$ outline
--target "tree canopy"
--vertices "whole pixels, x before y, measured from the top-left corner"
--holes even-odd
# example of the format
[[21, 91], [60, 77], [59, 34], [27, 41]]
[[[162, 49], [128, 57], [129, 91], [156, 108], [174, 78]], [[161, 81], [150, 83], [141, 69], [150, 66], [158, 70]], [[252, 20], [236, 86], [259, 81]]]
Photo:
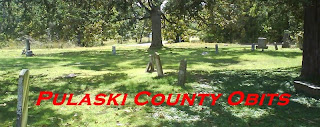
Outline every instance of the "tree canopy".
[[162, 47], [162, 39], [170, 40], [168, 39], [176, 40], [179, 36], [186, 40], [191, 36], [199, 36], [203, 41], [210, 42], [249, 43], [254, 43], [259, 36], [267, 37], [271, 41], [281, 42], [282, 37], [284, 30], [289, 30], [293, 39], [303, 31], [303, 4], [302, 0], [287, 0], [283, 1], [267, 0], [255, 0], [257, 1], [245, 0], [238, 1], [232, 0], [106, 0], [89, 0], [85, 1], [75, 0], [37, 0], [33, 1], [9, 0], [2, 0], [0, 6], [0, 40], [6, 40], [15, 39], [25, 35], [44, 41], [67, 40], [72, 40], [80, 46], [91, 46], [104, 40], [111, 39], [121, 38], [138, 40], [152, 32], [153, 33], [152, 46], [157, 47]]

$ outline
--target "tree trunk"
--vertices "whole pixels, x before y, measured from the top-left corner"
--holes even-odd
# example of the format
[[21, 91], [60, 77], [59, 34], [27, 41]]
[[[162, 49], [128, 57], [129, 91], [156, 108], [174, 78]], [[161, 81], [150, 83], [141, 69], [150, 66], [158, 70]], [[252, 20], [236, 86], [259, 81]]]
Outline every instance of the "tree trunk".
[[304, 29], [304, 35], [303, 54], [302, 69], [301, 73], [301, 77], [314, 80], [320, 78], [320, 38], [319, 40], [320, 34], [320, 1], [316, 0], [313, 0], [305, 6]]
[[161, 29], [161, 17], [160, 6], [155, 6], [157, 7], [153, 7], [150, 13], [151, 14], [152, 30], [152, 40], [150, 48], [162, 48], [163, 44], [162, 45]]

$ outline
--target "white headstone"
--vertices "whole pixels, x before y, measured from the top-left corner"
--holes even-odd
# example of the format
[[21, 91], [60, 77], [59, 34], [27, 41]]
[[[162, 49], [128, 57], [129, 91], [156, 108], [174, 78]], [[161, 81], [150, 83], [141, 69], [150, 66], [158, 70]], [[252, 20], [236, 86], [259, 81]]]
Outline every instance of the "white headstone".
[[19, 76], [18, 85], [18, 99], [17, 108], [17, 121], [16, 126], [19, 127], [25, 127], [27, 126], [28, 110], [28, 105], [29, 87], [29, 71], [28, 69], [24, 69], [20, 72]]

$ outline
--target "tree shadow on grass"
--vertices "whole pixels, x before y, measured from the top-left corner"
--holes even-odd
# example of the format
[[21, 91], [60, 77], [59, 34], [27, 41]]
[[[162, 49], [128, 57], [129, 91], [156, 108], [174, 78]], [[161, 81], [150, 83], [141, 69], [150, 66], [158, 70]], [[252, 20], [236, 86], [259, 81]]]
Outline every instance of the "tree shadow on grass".
[[53, 80], [48, 83], [49, 84], [44, 86], [46, 87], [37, 86], [33, 86], [29, 89], [37, 92], [42, 91], [52, 91], [53, 93], [57, 93], [61, 94], [66, 93], [73, 93], [76, 95], [83, 94], [87, 91], [97, 89], [103, 87], [105, 87], [113, 83], [118, 82], [122, 80], [128, 79], [128, 75], [125, 73], [108, 73], [106, 74], [88, 77], [84, 77], [66, 78], [60, 77]]
[[[149, 60], [149, 54], [152, 54], [156, 51], [149, 51], [145, 49], [135, 49], [131, 50], [117, 50], [117, 55], [112, 55], [110, 51], [80, 51], [68, 52], [45, 54], [40, 54], [37, 56], [32, 57], [12, 58], [1, 58], [0, 63], [0, 68], [4, 71], [15, 71], [26, 68], [30, 69], [49, 68], [53, 65], [56, 65], [63, 62], [63, 66], [73, 66], [84, 70], [88, 70], [103, 71], [103, 70], [116, 71], [129, 69], [136, 68], [145, 68], [145, 67]], [[169, 69], [173, 69], [177, 67], [181, 59], [187, 59], [190, 66], [199, 64], [204, 63], [211, 63], [215, 67], [221, 67], [239, 63], [240, 62], [239, 57], [243, 55], [267, 55], [276, 57], [295, 58], [302, 55], [302, 53], [298, 51], [281, 51], [267, 50], [263, 52], [259, 51], [254, 51], [253, 53], [250, 49], [238, 48], [233, 47], [231, 48], [221, 48], [219, 54], [214, 54], [215, 50], [207, 48], [165, 48], [161, 50], [156, 50], [160, 55], [163, 65]], [[203, 52], [208, 52], [208, 55], [202, 55]], [[224, 58], [229, 57], [231, 58]]]
[[[0, 91], [0, 105], [1, 103], [0, 110], [0, 126], [14, 126], [16, 125], [17, 113], [17, 86], [18, 82], [16, 77], [6, 77], [6, 80], [2, 81], [0, 79], [0, 85], [4, 85]], [[62, 119], [66, 120], [71, 118], [71, 116], [69, 115], [59, 113], [54, 110], [50, 108], [44, 107], [38, 106], [40, 107], [36, 107], [34, 102], [33, 99], [29, 99], [28, 108], [29, 106], [28, 113], [28, 125], [37, 126], [61, 126], [60, 123], [61, 123], [60, 119]], [[34, 98], [33, 91], [31, 85], [30, 88], [29, 97]]]
[[[199, 85], [192, 86], [195, 93], [223, 93], [223, 95], [214, 106], [211, 105], [211, 101], [204, 101], [204, 106], [198, 106], [199, 98], [197, 98], [194, 106], [170, 106], [164, 105], [155, 107], [148, 105], [146, 106], [152, 109], [148, 116], [151, 116], [154, 121], [158, 121], [161, 126], [241, 126], [317, 126], [320, 121], [319, 117], [320, 105], [319, 106], [320, 100], [310, 98], [296, 94], [292, 84], [291, 84], [294, 78], [299, 75], [300, 67], [294, 67], [290, 68], [275, 69], [263, 70], [228, 70], [206, 71], [189, 71], [188, 80], [187, 82], [192, 83], [197, 82]], [[249, 93], [256, 93], [260, 94], [265, 93], [287, 93], [291, 94], [290, 104], [283, 106], [276, 105], [278, 98], [274, 99], [273, 105], [269, 106], [267, 104], [270, 100], [265, 101], [263, 106], [245, 106], [242, 104], [235, 106], [230, 106], [227, 102], [228, 95], [235, 91], [241, 91], [245, 93], [245, 95]], [[135, 91], [143, 90], [158, 92], [147, 85], [142, 85]], [[166, 76], [176, 76], [176, 73], [170, 73]], [[130, 118], [131, 123], [135, 121], [135, 118]], [[127, 91], [127, 89], [119, 88], [119, 90]], [[307, 99], [311, 103], [305, 104]], [[157, 81], [161, 79], [153, 79]], [[134, 93], [134, 91], [128, 90]]]
[[32, 69], [39, 69], [39, 67], [42, 68], [49, 68], [58, 63], [64, 61], [63, 59], [51, 58], [32, 57], [23, 57], [21, 58], [1, 58], [0, 61], [0, 69], [3, 71], [7, 71], [11, 72], [18, 71], [22, 69], [27, 69], [25, 68]]
[[[97, 89], [128, 78], [126, 73], [110, 73], [91, 77], [83, 78], [78, 77], [74, 78], [58, 78], [48, 82], [48, 84], [43, 84], [43, 76], [39, 75], [34, 75], [30, 77], [29, 94], [29, 113], [28, 124], [34, 126], [62, 126], [63, 121], [67, 121], [69, 119], [78, 119], [73, 116], [61, 113], [60, 113], [46, 105], [42, 106], [43, 105], [37, 106], [35, 105], [39, 95], [39, 91], [49, 91], [60, 94], [67, 93], [73, 93], [76, 95], [84, 94], [86, 91]], [[15, 124], [16, 115], [17, 99], [17, 85], [18, 77], [10, 77], [5, 77], [4, 76], [5, 80], [0, 80], [1, 87], [3, 86], [0, 90], [0, 104], [5, 104], [4, 106], [0, 106], [0, 122], [1, 120], [0, 126], [10, 126]], [[61, 100], [62, 96], [59, 96], [58, 100]], [[52, 97], [51, 99], [47, 101], [53, 101]], [[76, 111], [71, 114], [77, 113]], [[38, 85], [31, 85], [36, 84]]]
[[[298, 74], [297, 74], [301, 68], [297, 68], [290, 68], [271, 70], [223, 70], [207, 72], [203, 71], [191, 71], [192, 80], [199, 82], [200, 86], [195, 87], [195, 91], [200, 92], [207, 92], [222, 93], [226, 96], [222, 96], [221, 98], [225, 103], [229, 94], [235, 91], [241, 91], [245, 93], [245, 95], [249, 93], [256, 93], [260, 94], [265, 93], [287, 93], [291, 94], [291, 98], [289, 104], [285, 106], [280, 106], [276, 105], [278, 98], [274, 99], [272, 106], [267, 106], [268, 101], [265, 101], [263, 106], [246, 106], [240, 105], [232, 107], [222, 102], [218, 103], [223, 105], [220, 110], [225, 110], [229, 107], [234, 110], [227, 110], [227, 112], [233, 112], [231, 116], [227, 116], [228, 118], [225, 117], [224, 119], [232, 119], [232, 116], [237, 115], [242, 115], [247, 113], [245, 109], [248, 108], [258, 113], [254, 113], [258, 115], [260, 111], [262, 115], [254, 116], [249, 114], [245, 117], [237, 117], [246, 122], [248, 126], [316, 126], [320, 121], [320, 114], [315, 112], [320, 111], [320, 100], [315, 100], [314, 99], [296, 94], [293, 85], [291, 84], [293, 80]], [[305, 100], [313, 100], [313, 104], [306, 104], [300, 102], [305, 102]], [[226, 123], [220, 125], [231, 125], [234, 121], [226, 121]], [[267, 114], [263, 114], [262, 110], [263, 111], [267, 111]], [[216, 118], [211, 120], [216, 123]], [[207, 125], [204, 122], [203, 125]]]

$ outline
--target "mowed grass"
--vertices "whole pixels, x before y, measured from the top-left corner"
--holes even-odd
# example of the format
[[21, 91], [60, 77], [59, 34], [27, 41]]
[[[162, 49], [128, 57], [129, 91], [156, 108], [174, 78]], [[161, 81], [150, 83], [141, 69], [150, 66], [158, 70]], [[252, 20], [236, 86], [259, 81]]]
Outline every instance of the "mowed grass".
[[[144, 73], [149, 58], [149, 54], [155, 52], [148, 50], [148, 46], [137, 46], [117, 45], [117, 55], [112, 55], [110, 46], [86, 48], [58, 49], [32, 49], [36, 56], [32, 57], [21, 55], [21, 49], [1, 49], [0, 54], [0, 126], [11, 126], [15, 124], [17, 99], [17, 81], [20, 70], [25, 68], [29, 69], [31, 74], [30, 83], [30, 93], [28, 125], [33, 126], [135, 126], [317, 126], [320, 121], [320, 100], [304, 96], [295, 92], [292, 82], [300, 73], [302, 53], [299, 49], [280, 49], [276, 52], [272, 46], [263, 52], [259, 50], [252, 52], [250, 45], [231, 45], [219, 44], [219, 54], [215, 54], [215, 44], [197, 43], [180, 43], [176, 44], [166, 44], [166, 48], [158, 51], [160, 55], [165, 75], [164, 77], [158, 78], [156, 73]], [[211, 99], [207, 100], [203, 106], [199, 106], [196, 102], [194, 106], [169, 106], [165, 105], [155, 106], [148, 104], [144, 106], [136, 106], [133, 101], [136, 94], [142, 91], [149, 91], [154, 95], [158, 93], [168, 94], [173, 93], [224, 93], [215, 106], [211, 106]], [[125, 106], [92, 106], [69, 106], [65, 105], [59, 106], [54, 106], [51, 100], [41, 102], [41, 106], [35, 105], [40, 91], [50, 91], [61, 94], [66, 93], [74, 93], [73, 102], [79, 102], [85, 94], [91, 94], [92, 100], [96, 94], [103, 93], [108, 94], [129, 93]], [[246, 93], [291, 93], [290, 103], [285, 106], [276, 106], [277, 98], [271, 106], [258, 106], [244, 106], [243, 103], [237, 106], [230, 106], [227, 102], [227, 95], [235, 91], [242, 91]], [[188, 71], [186, 87], [177, 86], [177, 72], [181, 58], [188, 60]], [[63, 78], [69, 74], [77, 74], [76, 78]], [[207, 55], [201, 54], [208, 51]], [[145, 97], [141, 99], [152, 99]], [[199, 103], [199, 98], [195, 101]]]

